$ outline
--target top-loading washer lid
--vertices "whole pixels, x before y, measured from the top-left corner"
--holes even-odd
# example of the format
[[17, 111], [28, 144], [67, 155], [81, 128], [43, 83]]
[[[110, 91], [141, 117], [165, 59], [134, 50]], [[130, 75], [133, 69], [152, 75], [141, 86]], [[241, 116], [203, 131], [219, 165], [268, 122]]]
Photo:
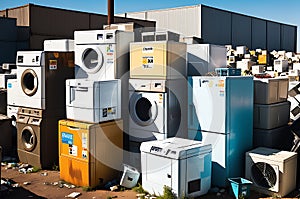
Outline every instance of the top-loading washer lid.
[[158, 107], [156, 101], [149, 100], [149, 99], [139, 94], [134, 93], [130, 100], [130, 114], [133, 120], [133, 121], [142, 126], [147, 126], [153, 123], [157, 117], [158, 111]]
[[86, 71], [88, 73], [95, 73], [99, 71], [103, 65], [103, 53], [98, 48], [90, 47], [88, 48], [87, 48], [83, 51], [81, 59], [82, 59], [82, 69]]
[[30, 69], [26, 69], [22, 74], [21, 79], [21, 86], [24, 93], [29, 96], [33, 96], [37, 91], [38, 87], [38, 77], [34, 70]]

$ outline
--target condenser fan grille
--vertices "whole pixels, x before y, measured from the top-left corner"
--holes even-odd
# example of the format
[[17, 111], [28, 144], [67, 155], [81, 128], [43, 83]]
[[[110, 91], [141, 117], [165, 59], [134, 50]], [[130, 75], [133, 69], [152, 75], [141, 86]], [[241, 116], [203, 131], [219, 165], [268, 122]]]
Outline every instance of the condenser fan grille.
[[257, 185], [268, 189], [274, 187], [277, 181], [277, 178], [276, 173], [273, 167], [269, 164], [262, 162], [258, 162], [254, 164], [253, 164], [251, 168], [251, 172], [252, 178], [255, 184], [257, 184]]

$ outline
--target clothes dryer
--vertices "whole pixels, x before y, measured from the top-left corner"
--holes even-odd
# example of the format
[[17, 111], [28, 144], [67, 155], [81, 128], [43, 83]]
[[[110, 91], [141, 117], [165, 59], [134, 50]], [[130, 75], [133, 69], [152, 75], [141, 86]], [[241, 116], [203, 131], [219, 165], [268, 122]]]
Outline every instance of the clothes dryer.
[[120, 79], [129, 69], [129, 43], [134, 41], [134, 32], [126, 32], [115, 30], [87, 30], [85, 31], [74, 31], [75, 51], [75, 64], [82, 68], [87, 74], [87, 78], [91, 80], [100, 81], [105, 80]]
[[59, 116], [61, 111], [54, 110], [56, 111], [52, 112], [48, 110], [35, 109], [27, 108], [19, 108], [17, 119], [17, 134], [18, 152], [19, 160], [24, 163], [26, 163], [39, 168], [51, 168], [55, 165], [58, 165], [58, 134], [57, 136], [58, 128], [58, 114]]
[[12, 105], [16, 106], [43, 109], [49, 108], [54, 109], [58, 109], [62, 108], [65, 109], [65, 80], [68, 79], [74, 78], [74, 52], [55, 52], [33, 51], [19, 51], [17, 54], [17, 75], [16, 98]]

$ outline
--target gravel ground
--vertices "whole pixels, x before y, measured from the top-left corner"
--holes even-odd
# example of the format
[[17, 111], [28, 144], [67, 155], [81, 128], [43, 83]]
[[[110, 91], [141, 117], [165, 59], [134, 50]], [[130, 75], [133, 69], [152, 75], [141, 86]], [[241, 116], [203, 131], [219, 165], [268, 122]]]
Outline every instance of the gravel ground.
[[[117, 192], [114, 192], [103, 190], [90, 191], [86, 192], [82, 188], [78, 187], [74, 188], [68, 188], [64, 185], [61, 189], [58, 184], [59, 180], [59, 171], [54, 171], [42, 170], [35, 173], [19, 173], [18, 169], [6, 169], [6, 166], [1, 166], [1, 175], [2, 179], [9, 179], [11, 184], [17, 183], [19, 187], [15, 187], [9, 186], [9, 187], [7, 192], [0, 192], [0, 198], [6, 199], [10, 198], [14, 199], [23, 198], [47, 198], [51, 199], [62, 198], [74, 192], [79, 192], [80, 194], [79, 199], [84, 198], [95, 199], [102, 198], [100, 199], [115, 198], [120, 198], [133, 199], [137, 198], [136, 196], [136, 192], [129, 190]], [[227, 189], [225, 192], [218, 196], [216, 193], [211, 193], [199, 198], [203, 199], [233, 199], [234, 197], [229, 194]], [[270, 198], [258, 193], [252, 191], [250, 194], [250, 199]], [[299, 198], [300, 196], [299, 191], [296, 191], [289, 195], [291, 196], [285, 198]], [[7, 186], [2, 185], [2, 189]]]

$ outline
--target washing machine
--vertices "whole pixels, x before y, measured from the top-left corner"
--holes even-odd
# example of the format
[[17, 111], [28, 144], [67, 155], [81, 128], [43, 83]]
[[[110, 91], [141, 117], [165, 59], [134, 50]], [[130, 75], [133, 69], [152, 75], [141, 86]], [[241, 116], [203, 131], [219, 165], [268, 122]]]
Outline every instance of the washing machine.
[[23, 108], [19, 108], [17, 116], [17, 149], [20, 162], [26, 163], [33, 166], [40, 168], [44, 168], [49, 169], [58, 164], [58, 134], [57, 136], [58, 128], [58, 115], [60, 115], [63, 110], [60, 111], [56, 110], [52, 111], [47, 109], [47, 110], [27, 108], [21, 107]]
[[65, 107], [65, 80], [74, 78], [74, 52], [55, 52], [33, 51], [17, 51], [17, 76], [16, 97], [12, 105], [22, 107], [42, 109], [50, 108], [51, 109], [59, 109]]
[[87, 78], [91, 80], [100, 81], [105, 80], [120, 79], [129, 69], [129, 43], [134, 41], [134, 32], [127, 32], [116, 30], [87, 30], [85, 31], [74, 31], [75, 53], [75, 64], [82, 68], [87, 74]]
[[129, 138], [130, 141], [140, 142], [152, 140], [162, 140], [171, 137], [178, 137], [187, 138], [187, 83], [186, 79], [166, 80], [154, 80], [130, 79], [129, 82]]
[[98, 81], [83, 79], [72, 79], [70, 80], [66, 80], [66, 110], [67, 118], [70, 119], [87, 122], [96, 123], [112, 120], [121, 119], [121, 80], [116, 80]]

